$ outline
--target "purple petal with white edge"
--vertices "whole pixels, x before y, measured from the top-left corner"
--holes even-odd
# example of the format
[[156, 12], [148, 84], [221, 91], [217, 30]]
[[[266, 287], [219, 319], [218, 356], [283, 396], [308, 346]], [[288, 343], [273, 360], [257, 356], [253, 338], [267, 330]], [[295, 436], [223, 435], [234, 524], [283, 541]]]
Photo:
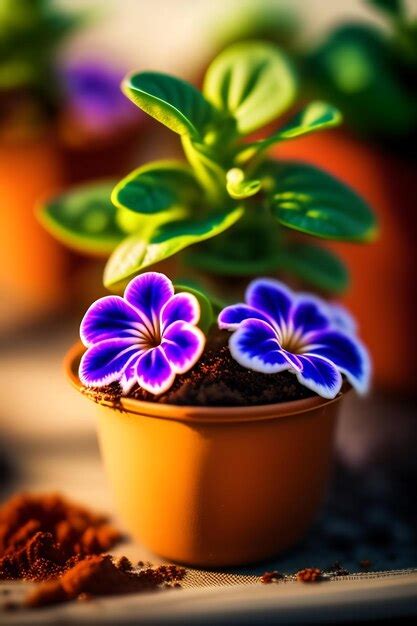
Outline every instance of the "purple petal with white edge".
[[339, 304], [332, 303], [329, 307], [332, 320], [333, 324], [340, 330], [347, 332], [350, 334], [356, 333], [357, 329], [357, 325], [354, 319], [348, 311], [343, 305]]
[[80, 327], [80, 334], [83, 344], [88, 347], [107, 339], [136, 337], [140, 336], [143, 326], [137, 311], [132, 306], [119, 296], [106, 296], [97, 300], [89, 307], [82, 320]]
[[245, 299], [247, 303], [268, 317], [269, 321], [273, 322], [275, 326], [284, 330], [287, 324], [290, 311], [294, 296], [290, 290], [280, 281], [272, 279], [258, 279], [251, 282], [246, 290]]
[[317, 298], [301, 294], [296, 297], [296, 299], [290, 313], [290, 320], [293, 327], [293, 331], [302, 335], [311, 331], [317, 330], [328, 327], [330, 324], [329, 312], [328, 307]]
[[229, 341], [229, 346], [232, 357], [241, 365], [246, 368], [265, 373], [276, 373], [285, 370], [290, 369], [292, 365], [287, 358], [279, 343], [275, 329], [268, 323], [261, 320], [250, 319], [243, 321], [231, 337]]
[[136, 277], [129, 283], [125, 290], [124, 295], [125, 299], [133, 306], [141, 312], [151, 323], [154, 328], [156, 324], [159, 324], [160, 314], [164, 305], [174, 294], [174, 289], [172, 283], [164, 274], [156, 272], [147, 272]]
[[162, 347], [158, 346], [147, 351], [138, 359], [136, 366], [136, 376], [139, 385], [146, 390], [156, 395], [160, 394], [168, 390], [174, 382], [175, 376], [175, 371], [171, 366], [166, 356]]
[[177, 321], [172, 324], [164, 331], [161, 345], [168, 360], [176, 373], [181, 374], [187, 371], [197, 362], [203, 351], [205, 343], [205, 337], [201, 330], [187, 322]]
[[140, 350], [134, 340], [130, 339], [108, 339], [92, 346], [82, 356], [79, 368], [79, 376], [82, 383], [88, 386], [103, 386], [120, 379], [122, 372], [131, 360], [139, 356]]
[[342, 385], [342, 377], [339, 371], [333, 363], [327, 359], [313, 354], [297, 355], [304, 368], [300, 371], [296, 371], [295, 373], [299, 382], [304, 386], [312, 390], [321, 396], [327, 399], [334, 399], [340, 390]]
[[123, 395], [129, 394], [129, 392], [137, 382], [136, 373], [136, 368], [137, 358], [130, 361], [123, 371], [120, 380], [119, 380]]
[[197, 323], [200, 317], [200, 306], [198, 300], [194, 295], [187, 293], [178, 293], [172, 297], [166, 302], [161, 311], [161, 315], [162, 329], [179, 320], [193, 324]]
[[366, 393], [369, 387], [371, 370], [371, 366], [369, 356], [366, 350], [360, 341], [354, 336], [349, 336], [337, 330], [331, 330], [316, 333], [309, 336], [309, 345], [306, 349], [310, 352], [326, 358], [333, 362], [342, 374], [343, 373], [352, 385], [359, 393]]
[[234, 330], [238, 328], [239, 324], [246, 319], [258, 319], [269, 322], [268, 318], [255, 308], [245, 304], [238, 304], [225, 307], [220, 313], [218, 317], [218, 325], [220, 329]]

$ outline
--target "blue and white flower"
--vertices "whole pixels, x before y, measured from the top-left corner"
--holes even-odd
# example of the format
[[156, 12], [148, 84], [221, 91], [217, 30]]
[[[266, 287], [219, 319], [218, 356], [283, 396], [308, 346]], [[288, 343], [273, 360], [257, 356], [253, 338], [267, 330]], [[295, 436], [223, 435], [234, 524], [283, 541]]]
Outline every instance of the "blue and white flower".
[[338, 307], [334, 307], [317, 297], [303, 293], [296, 294], [278, 280], [268, 279], [256, 279], [248, 286], [244, 303], [228, 306], [221, 311], [218, 319], [219, 327], [233, 332], [229, 342], [231, 354], [236, 361], [246, 368], [265, 373], [276, 373], [287, 370], [294, 373], [300, 383], [325, 398], [334, 398], [342, 388], [342, 374], [360, 394], [368, 390], [370, 379], [370, 360], [366, 350], [355, 334], [352, 320]]

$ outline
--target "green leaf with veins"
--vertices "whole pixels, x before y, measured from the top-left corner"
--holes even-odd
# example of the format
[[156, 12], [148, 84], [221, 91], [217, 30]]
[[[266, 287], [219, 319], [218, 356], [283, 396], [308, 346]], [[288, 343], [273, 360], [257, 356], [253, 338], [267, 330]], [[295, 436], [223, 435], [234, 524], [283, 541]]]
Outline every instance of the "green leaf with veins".
[[280, 269], [292, 274], [296, 276], [304, 282], [325, 291], [335, 293], [341, 293], [348, 287], [349, 279], [348, 273], [346, 268], [342, 262], [334, 253], [327, 249], [313, 244], [300, 242], [295, 242], [286, 245], [281, 251], [280, 262]]
[[143, 269], [173, 255], [183, 249], [191, 245], [205, 240], [215, 236], [232, 226], [243, 215], [243, 208], [238, 207], [198, 220], [188, 219], [176, 222], [171, 222], [154, 227], [151, 219], [147, 228], [136, 234], [131, 235], [113, 252], [106, 266], [104, 276], [104, 283], [106, 287], [113, 289], [127, 281]]
[[213, 124], [218, 116], [217, 112], [203, 96], [199, 90], [186, 81], [166, 74], [155, 72], [143, 72], [127, 76], [122, 83], [122, 90], [128, 98], [132, 100], [137, 106], [176, 133], [197, 138], [202, 137], [212, 123]]
[[289, 62], [284, 54], [275, 45], [264, 42], [240, 42], [227, 48], [216, 57], [209, 67], [205, 76], [203, 92], [207, 99], [216, 107], [236, 120], [237, 130], [243, 136], [263, 126], [285, 111], [291, 104], [295, 96], [296, 90], [295, 78]]
[[377, 230], [376, 219], [367, 204], [349, 187], [329, 174], [313, 166], [296, 162], [278, 162], [268, 161], [260, 170], [272, 183], [270, 194], [271, 211], [278, 221], [286, 227], [319, 237], [331, 239], [353, 241], [369, 241], [375, 237]]
[[118, 183], [113, 190], [111, 198], [113, 203], [118, 207], [125, 208], [137, 213], [152, 215], [166, 210], [175, 205], [183, 205], [188, 206], [201, 198], [202, 191], [190, 167], [180, 162], [174, 161], [155, 161], [138, 168]]
[[57, 239], [72, 249], [92, 255], [106, 256], [125, 238], [125, 233], [118, 222], [117, 217], [117, 211], [110, 199], [114, 181], [101, 182], [80, 186], [58, 196], [52, 198], [38, 208], [37, 215], [43, 226]]
[[342, 122], [342, 115], [338, 109], [329, 104], [319, 101], [314, 101], [308, 105], [283, 127], [270, 136], [247, 145], [236, 155], [236, 163], [244, 163], [258, 153], [281, 141], [299, 137], [319, 130], [323, 130], [337, 126]]

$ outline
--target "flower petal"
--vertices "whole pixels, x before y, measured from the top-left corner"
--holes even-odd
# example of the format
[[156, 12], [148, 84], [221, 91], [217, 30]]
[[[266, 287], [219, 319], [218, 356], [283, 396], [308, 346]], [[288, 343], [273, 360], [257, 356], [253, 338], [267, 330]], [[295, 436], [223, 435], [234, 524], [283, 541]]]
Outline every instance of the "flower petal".
[[334, 325], [340, 330], [353, 334], [357, 332], [357, 326], [356, 322], [347, 309], [343, 305], [334, 303], [328, 306], [332, 317], [333, 326]]
[[186, 322], [180, 321], [176, 321], [167, 328], [164, 332], [161, 345], [167, 358], [175, 372], [179, 374], [186, 372], [197, 362], [203, 351], [205, 343], [205, 337], [201, 330], [194, 326]]
[[287, 359], [284, 352], [280, 346], [275, 329], [268, 323], [261, 320], [250, 319], [243, 321], [231, 337], [229, 341], [229, 345], [230, 351], [234, 359], [241, 365], [246, 368], [265, 373], [276, 373], [290, 368], [292, 364]]
[[122, 372], [130, 361], [138, 357], [141, 353], [134, 339], [124, 339], [111, 339], [105, 340], [89, 348], [82, 357], [79, 368], [79, 376], [82, 383], [88, 386], [103, 386], [120, 379]]
[[292, 293], [284, 284], [277, 280], [271, 279], [259, 279], [251, 282], [247, 289], [245, 299], [247, 303], [268, 317], [269, 321], [272, 321], [276, 327], [283, 329], [286, 327], [290, 310], [294, 297]]
[[220, 329], [234, 330], [238, 328], [239, 324], [246, 319], [259, 319], [268, 322], [268, 318], [255, 308], [245, 304], [237, 304], [235, 305], [227, 306], [221, 311], [218, 317], [218, 324]]
[[149, 320], [154, 328], [155, 324], [159, 324], [160, 314], [163, 306], [174, 294], [174, 289], [172, 283], [165, 275], [157, 272], [146, 272], [134, 278], [128, 285], [124, 293], [125, 299]]
[[342, 378], [340, 373], [334, 364], [329, 360], [314, 354], [297, 355], [302, 365], [302, 370], [295, 373], [299, 382], [306, 387], [312, 390], [324, 398], [332, 399], [339, 393], [342, 383]]
[[329, 312], [328, 308], [317, 298], [316, 298], [302, 294], [297, 297], [291, 310], [290, 317], [292, 325], [292, 330], [298, 334], [303, 335], [308, 332], [328, 327], [330, 325]]
[[80, 327], [80, 334], [83, 344], [88, 347], [107, 339], [135, 337], [140, 336], [143, 326], [137, 311], [128, 303], [119, 296], [106, 296], [97, 300], [89, 307], [82, 320]]
[[371, 370], [370, 358], [365, 348], [359, 340], [354, 336], [349, 336], [337, 330], [319, 332], [309, 336], [309, 342], [308, 351], [326, 358], [333, 362], [340, 372], [344, 374], [355, 389], [360, 393], [366, 393], [369, 387]]
[[127, 365], [124, 369], [120, 378], [119, 382], [122, 389], [123, 395], [127, 395], [129, 392], [137, 382], [136, 373], [136, 365], [137, 359], [132, 359]]
[[161, 315], [162, 329], [166, 328], [173, 323], [180, 320], [194, 324], [198, 323], [200, 316], [200, 306], [198, 300], [194, 295], [187, 293], [178, 293], [172, 297], [166, 302], [161, 311]]
[[139, 385], [146, 390], [156, 395], [160, 394], [168, 390], [174, 382], [175, 377], [175, 373], [166, 356], [162, 347], [158, 346], [147, 351], [138, 359], [136, 366], [136, 376]]

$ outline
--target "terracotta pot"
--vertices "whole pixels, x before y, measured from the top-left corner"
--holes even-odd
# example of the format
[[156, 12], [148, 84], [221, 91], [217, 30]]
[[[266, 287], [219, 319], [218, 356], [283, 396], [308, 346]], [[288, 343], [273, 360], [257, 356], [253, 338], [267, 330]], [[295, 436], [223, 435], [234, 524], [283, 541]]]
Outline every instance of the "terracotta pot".
[[[315, 515], [325, 489], [331, 464], [334, 428], [342, 394], [331, 401], [317, 397], [279, 404], [240, 408], [185, 407], [122, 399], [120, 410], [105, 402], [97, 404], [99, 440], [102, 454], [118, 508], [127, 528], [137, 540], [154, 552], [169, 560], [202, 567], [234, 565], [265, 559], [291, 546], [303, 536]], [[66, 356], [66, 372], [71, 382], [80, 391], [84, 390], [76, 373], [83, 348], [77, 345]]]
[[55, 309], [66, 291], [63, 277], [66, 260], [62, 249], [39, 224], [34, 213], [35, 204], [39, 197], [50, 191], [59, 188], [62, 184], [61, 168], [54, 141], [49, 135], [37, 135], [15, 140], [3, 140], [0, 144], [0, 184], [2, 205], [0, 212], [0, 281], [2, 297], [1, 315], [3, 328], [13, 325], [22, 311], [22, 320], [27, 323], [42, 315]]
[[343, 301], [358, 319], [361, 335], [368, 346], [373, 357], [376, 385], [387, 391], [401, 391], [412, 392], [414, 385], [414, 367], [412, 360], [416, 347], [417, 339], [411, 331], [417, 317], [417, 302], [413, 293], [414, 278], [417, 265], [417, 247], [415, 243], [417, 215], [414, 207], [416, 192], [416, 174], [411, 162], [407, 162], [392, 154], [384, 153], [380, 148], [354, 138], [346, 132], [331, 131], [283, 143], [275, 151], [275, 157], [296, 159], [312, 163], [335, 174], [353, 187], [366, 199], [376, 212], [380, 226], [380, 234], [378, 240], [371, 244], [329, 244], [347, 263], [351, 276], [351, 286]]

